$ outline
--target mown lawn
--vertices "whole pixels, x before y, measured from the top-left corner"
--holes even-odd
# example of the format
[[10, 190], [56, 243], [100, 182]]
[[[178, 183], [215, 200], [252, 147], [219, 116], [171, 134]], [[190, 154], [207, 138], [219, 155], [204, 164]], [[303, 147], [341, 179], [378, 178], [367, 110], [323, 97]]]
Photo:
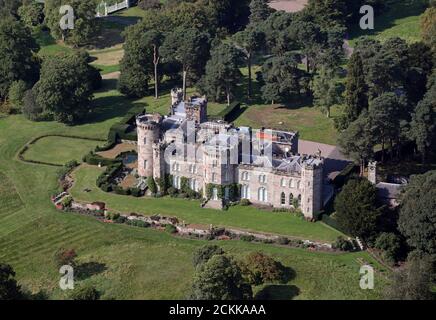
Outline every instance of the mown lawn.
[[43, 162], [58, 165], [62, 165], [71, 160], [81, 161], [81, 156], [95, 149], [96, 145], [104, 144], [100, 141], [54, 136], [47, 136], [49, 137], [44, 137], [38, 140], [28, 148], [24, 154], [24, 159], [29, 160]]
[[[94, 267], [76, 283], [76, 287], [86, 283], [94, 284], [103, 294], [103, 298], [134, 299], [175, 299], [186, 298], [194, 271], [191, 262], [193, 251], [206, 242], [176, 238], [157, 231], [118, 225], [106, 225], [91, 218], [55, 211], [48, 198], [56, 185], [56, 168], [24, 163], [16, 159], [17, 152], [32, 138], [47, 134], [64, 134], [85, 136], [99, 139], [106, 138], [109, 127], [119, 120], [130, 104], [107, 92], [98, 94], [99, 103], [104, 99], [117, 102], [112, 106], [107, 104], [103, 111], [82, 125], [70, 127], [53, 122], [31, 122], [18, 115], [0, 118], [0, 186], [0, 204], [13, 203], [0, 213], [0, 261], [11, 264], [17, 272], [17, 278], [23, 286], [35, 292], [44, 291], [50, 298], [65, 298], [68, 294], [58, 289], [59, 275], [52, 258], [55, 251], [60, 247], [75, 248], [79, 254], [79, 265], [86, 263]], [[377, 299], [386, 281], [380, 273], [376, 272], [376, 291], [364, 291], [359, 289], [359, 266], [365, 262], [373, 263], [379, 272], [383, 270], [365, 252], [353, 254], [329, 254], [296, 249], [287, 249], [265, 245], [234, 241], [218, 243], [239, 258], [250, 252], [259, 250], [271, 255], [296, 271], [297, 277], [281, 288], [269, 287], [273, 295], [285, 298], [308, 299]], [[172, 201], [156, 207], [164, 213], [177, 208]], [[222, 214], [217, 212], [214, 219], [232, 219], [233, 211]], [[252, 212], [235, 214], [246, 220], [249, 228]], [[181, 200], [181, 207], [198, 208], [197, 204]], [[265, 218], [265, 224], [268, 229], [267, 214], [255, 212]], [[133, 199], [125, 198], [126, 207]], [[195, 212], [185, 217], [195, 216]], [[203, 219], [207, 219], [205, 210]]]
[[301, 139], [334, 145], [337, 143], [338, 132], [334, 127], [334, 122], [333, 117], [340, 115], [341, 106], [332, 107], [332, 118], [327, 118], [319, 109], [309, 105], [298, 106], [298, 104], [286, 106], [284, 105], [270, 105], [264, 104], [262, 105], [254, 105], [245, 107], [244, 111], [234, 123], [239, 126], [250, 126], [256, 128], [266, 127], [267, 128], [273, 128], [288, 131], [299, 131]]
[[408, 42], [416, 42], [421, 40], [420, 22], [420, 18], [425, 9], [426, 0], [391, 0], [386, 2], [386, 4], [390, 9], [375, 17], [375, 30], [364, 30], [360, 29], [357, 23], [350, 33], [350, 42], [351, 46], [354, 46], [357, 39], [361, 36], [368, 36], [379, 40], [383, 42], [389, 38], [394, 37], [399, 37], [404, 39]]

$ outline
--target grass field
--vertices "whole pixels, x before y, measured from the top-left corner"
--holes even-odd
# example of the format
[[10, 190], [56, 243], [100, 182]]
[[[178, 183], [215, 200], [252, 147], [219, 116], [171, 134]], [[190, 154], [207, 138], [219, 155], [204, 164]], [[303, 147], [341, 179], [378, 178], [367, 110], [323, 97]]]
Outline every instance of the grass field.
[[[299, 131], [301, 139], [335, 145], [337, 139], [338, 133], [334, 127], [334, 123], [333, 118], [327, 118], [320, 110], [312, 106], [303, 106], [299, 107], [295, 106], [273, 105], [253, 105], [246, 108], [242, 115], [234, 123], [239, 126], [251, 126], [256, 128], [267, 127], [290, 131]], [[340, 106], [332, 108], [332, 117], [334, 117], [340, 114]]]
[[20, 210], [23, 206], [23, 203], [12, 182], [6, 175], [0, 172], [0, 200], [1, 198], [0, 207], [0, 215], [8, 215]]
[[62, 165], [71, 160], [81, 161], [81, 156], [96, 148], [96, 146], [103, 143], [101, 141], [97, 141], [81, 139], [53, 136], [48, 137], [44, 137], [38, 140], [33, 144], [29, 148], [24, 154], [24, 159], [54, 164], [58, 165]]
[[[56, 186], [56, 168], [19, 162], [16, 157], [17, 152], [32, 138], [47, 134], [62, 134], [86, 136], [91, 138], [104, 139], [110, 126], [121, 118], [130, 105], [129, 101], [121, 100], [110, 91], [97, 93], [97, 101], [116, 102], [106, 106], [85, 124], [69, 127], [53, 122], [31, 122], [18, 115], [0, 118], [0, 170], [2, 174], [0, 181], [0, 201], [1, 205], [12, 203], [5, 211], [0, 213], [0, 261], [14, 265], [19, 283], [34, 292], [43, 291], [51, 298], [65, 298], [67, 293], [58, 290], [59, 275], [52, 258], [53, 253], [60, 247], [73, 247], [79, 252], [79, 264], [91, 269], [76, 285], [91, 283], [101, 290], [104, 298], [135, 299], [173, 299], [186, 297], [193, 274], [191, 260], [192, 252], [206, 242], [175, 238], [155, 230], [139, 229], [126, 226], [103, 224], [91, 218], [58, 212], [51, 205], [49, 195]], [[284, 286], [267, 288], [277, 297], [302, 299], [377, 299], [386, 281], [380, 273], [376, 273], [376, 291], [363, 291], [358, 287], [359, 267], [365, 261], [373, 263], [379, 272], [383, 269], [364, 252], [352, 254], [329, 254], [296, 249], [285, 249], [265, 245], [234, 241], [218, 243], [238, 258], [257, 249], [271, 255], [296, 271], [297, 277]], [[256, 222], [250, 222], [251, 212], [235, 213], [230, 211], [221, 215], [215, 212], [215, 217], [200, 216], [201, 222], [207, 219], [228, 221], [234, 215], [246, 218], [245, 227], [250, 227]], [[163, 213], [175, 210], [174, 202], [164, 202], [159, 206], [143, 202], [145, 207], [154, 205]], [[198, 208], [197, 204], [184, 201], [182, 206]], [[133, 199], [125, 198], [124, 203], [131, 206], [139, 204], [128, 204]], [[273, 228], [264, 215], [266, 228]], [[190, 219], [195, 216], [195, 211], [185, 216]], [[257, 221], [257, 215], [261, 212], [252, 212]], [[291, 219], [293, 224], [302, 223]], [[328, 229], [322, 228], [323, 232], [329, 233]], [[83, 179], [93, 179], [85, 175]], [[319, 225], [309, 225], [314, 229]]]
[[391, 37], [399, 37], [404, 39], [409, 42], [416, 42], [421, 40], [420, 25], [420, 18], [423, 12], [425, 11], [424, 0], [391, 0], [386, 2], [390, 9], [375, 17], [375, 30], [362, 30], [357, 25], [352, 30], [350, 34], [350, 43], [353, 47], [359, 36], [368, 36], [383, 41]]

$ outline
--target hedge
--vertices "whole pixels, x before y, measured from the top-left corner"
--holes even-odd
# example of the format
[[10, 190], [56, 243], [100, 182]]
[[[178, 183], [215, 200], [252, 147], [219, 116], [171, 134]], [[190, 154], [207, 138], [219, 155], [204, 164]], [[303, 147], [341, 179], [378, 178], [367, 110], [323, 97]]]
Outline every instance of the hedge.
[[82, 158], [83, 162], [84, 162], [91, 165], [97, 165], [101, 164], [103, 166], [108, 166], [113, 165], [118, 163], [122, 163], [122, 160], [118, 159], [111, 159], [105, 158], [101, 156], [94, 153], [95, 152], [91, 152], [89, 153]]

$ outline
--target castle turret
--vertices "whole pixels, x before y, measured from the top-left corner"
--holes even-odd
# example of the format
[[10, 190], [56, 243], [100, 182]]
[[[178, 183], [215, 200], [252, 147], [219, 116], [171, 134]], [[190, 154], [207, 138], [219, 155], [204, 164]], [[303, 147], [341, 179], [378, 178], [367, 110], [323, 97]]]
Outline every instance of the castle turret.
[[192, 121], [199, 124], [203, 123], [207, 121], [207, 101], [206, 97], [199, 98], [194, 96], [189, 99], [189, 100], [185, 102], [185, 108], [186, 116], [187, 120]]
[[138, 146], [138, 174], [143, 177], [147, 177], [154, 176], [154, 144], [158, 142], [160, 138], [160, 124], [162, 120], [161, 115], [144, 115], [137, 118]]
[[309, 159], [309, 163], [303, 163], [301, 178], [302, 177], [301, 181], [303, 190], [303, 195], [301, 203], [301, 209], [305, 217], [311, 219], [315, 217], [315, 215], [321, 211], [323, 206], [322, 200], [323, 178], [323, 160], [319, 158]]

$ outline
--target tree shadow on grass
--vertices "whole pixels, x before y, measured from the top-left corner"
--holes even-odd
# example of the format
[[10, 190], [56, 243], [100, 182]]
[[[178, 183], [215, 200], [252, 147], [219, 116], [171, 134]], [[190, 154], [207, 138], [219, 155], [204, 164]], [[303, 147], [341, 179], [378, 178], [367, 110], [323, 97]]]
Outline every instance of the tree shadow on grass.
[[306, 107], [312, 107], [313, 105], [313, 97], [307, 96], [299, 96], [301, 97], [296, 97], [285, 103], [277, 107], [277, 109], [282, 109], [295, 110]]
[[279, 285], [276, 284], [272, 285], [266, 285], [255, 295], [254, 300], [291, 300], [300, 294], [300, 290], [297, 286], [293, 285]]
[[76, 277], [78, 280], [82, 280], [86, 279], [103, 272], [108, 269], [104, 263], [94, 262], [87, 262], [79, 265], [75, 267], [76, 273]]
[[147, 104], [142, 102], [136, 102], [124, 96], [120, 95], [115, 95], [111, 96], [107, 96], [101, 97], [94, 99], [93, 104], [94, 109], [90, 116], [87, 119], [86, 123], [93, 123], [106, 121], [106, 120], [118, 117], [123, 117], [132, 107], [142, 106], [146, 108]]
[[359, 26], [358, 22], [354, 23], [353, 27], [351, 29], [350, 33], [349, 38], [353, 39], [362, 36], [373, 36], [378, 34], [382, 32], [387, 29], [391, 28], [395, 26], [395, 20], [400, 19], [406, 18], [412, 16], [416, 16], [422, 14], [425, 10], [425, 6], [424, 1], [418, 0], [404, 0], [400, 1], [396, 0], [387, 1], [387, 8], [381, 9], [376, 10], [375, 25], [375, 29], [362, 30]]

